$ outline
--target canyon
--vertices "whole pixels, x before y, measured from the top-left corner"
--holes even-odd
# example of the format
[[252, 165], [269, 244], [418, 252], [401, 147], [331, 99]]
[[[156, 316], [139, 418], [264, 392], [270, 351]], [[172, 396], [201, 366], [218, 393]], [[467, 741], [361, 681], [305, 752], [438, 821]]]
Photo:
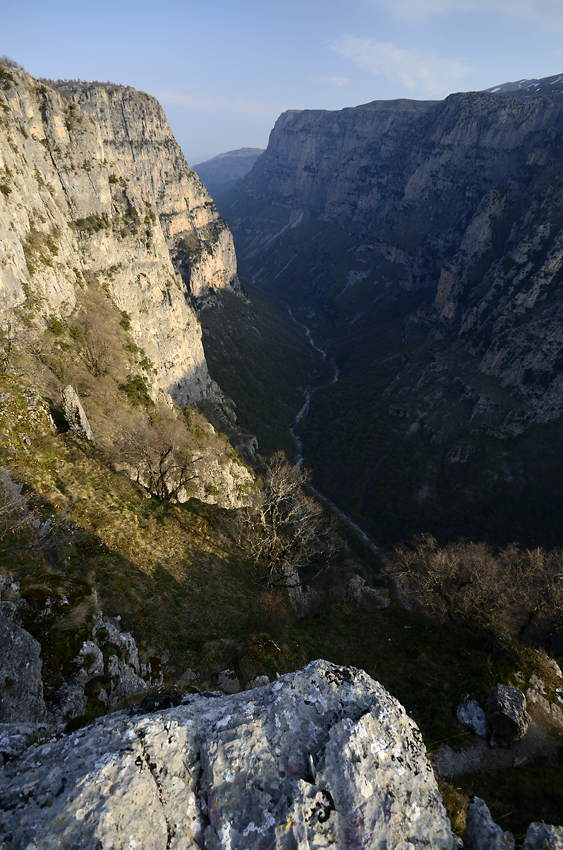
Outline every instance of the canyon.
[[[38, 80], [11, 63], [0, 67], [0, 581], [0, 844], [3, 850], [88, 841], [106, 847], [140, 844], [149, 830], [159, 847], [310, 846], [462, 846], [482, 850], [490, 840], [512, 842], [479, 796], [498, 804], [484, 777], [437, 777], [435, 740], [478, 751], [456, 712], [468, 694], [480, 705], [495, 686], [529, 707], [534, 732], [560, 720], [561, 670], [548, 656], [493, 628], [467, 628], [455, 618], [433, 619], [415, 605], [403, 605], [386, 544], [438, 525], [453, 538], [461, 525], [495, 535], [503, 491], [517, 504], [528, 468], [556, 470], [559, 428], [557, 158], [562, 115], [554, 96], [453, 95], [442, 103], [381, 102], [336, 113], [285, 113], [250, 173], [217, 204], [185, 161], [157, 101], [140, 91], [108, 83]], [[533, 745], [522, 762], [507, 748], [511, 788], [531, 775], [540, 795], [515, 813], [526, 849], [561, 841], [559, 823], [557, 747], [550, 743], [537, 770]], [[314, 473], [313, 486], [281, 456], [259, 457], [282, 447], [297, 461], [291, 426]], [[559, 492], [539, 473], [550, 530]], [[519, 505], [520, 526], [538, 532], [528, 503]], [[348, 525], [328, 520], [314, 494]], [[486, 495], [497, 523], [486, 526]], [[487, 468], [482, 490], [474, 478]]]
[[[510, 91], [453, 94], [441, 102], [379, 101], [335, 112], [312, 110], [286, 112], [276, 121], [267, 150], [240, 184], [221, 198], [220, 207], [234, 234], [241, 274], [285, 301], [298, 319], [308, 325], [340, 369], [339, 383], [316, 393], [300, 435], [319, 490], [340, 498], [375, 536], [391, 541], [402, 535], [430, 529], [441, 536], [486, 535], [499, 542], [512, 539], [559, 544], [561, 488], [549, 471], [560, 462], [558, 449], [563, 399], [561, 388], [561, 166], [562, 105], [558, 92], [537, 83], [516, 96]], [[526, 524], [517, 517], [525, 502]], [[542, 490], [551, 492], [551, 506], [542, 497]]]

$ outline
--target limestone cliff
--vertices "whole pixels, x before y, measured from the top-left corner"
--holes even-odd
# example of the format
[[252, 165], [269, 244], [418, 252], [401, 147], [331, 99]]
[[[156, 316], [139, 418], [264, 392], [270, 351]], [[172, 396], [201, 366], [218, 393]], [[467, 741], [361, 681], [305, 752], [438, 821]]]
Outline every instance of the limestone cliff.
[[[317, 111], [287, 112], [277, 120], [267, 149], [245, 179], [221, 200], [221, 209], [233, 229], [242, 272], [282, 296], [340, 367], [338, 384], [314, 396], [308, 420], [302, 426], [306, 459], [315, 469], [318, 485], [362, 512], [369, 525], [388, 511], [388, 520], [373, 528], [378, 537], [386, 534], [392, 521], [404, 529], [417, 513], [426, 512], [418, 530], [426, 530], [440, 516], [439, 525], [451, 526], [443, 517], [470, 492], [469, 503], [485, 481], [498, 485], [497, 502], [521, 501], [531, 479], [527, 458], [536, 454], [537, 446], [507, 442], [549, 424], [558, 429], [563, 422], [561, 269], [563, 262], [561, 203], [563, 104], [559, 95], [541, 93], [523, 98], [484, 92], [453, 94], [440, 103], [378, 102], [335, 112]], [[561, 463], [555, 449], [560, 437], [544, 436], [545, 489], [554, 492], [548, 469]], [[464, 464], [464, 485], [455, 486], [450, 464]], [[385, 480], [398, 488], [391, 500]], [[462, 525], [458, 533], [481, 533]], [[530, 492], [531, 510], [539, 502]], [[362, 446], [355, 457], [350, 445]], [[506, 443], [502, 449], [488, 438]]]
[[207, 371], [199, 323], [190, 301], [214, 288], [227, 286], [236, 278], [235, 258], [230, 234], [196, 175], [188, 168], [157, 101], [145, 94], [116, 86], [79, 84], [57, 89], [36, 80], [20, 69], [0, 67], [0, 321], [3, 328], [25, 320], [29, 328], [43, 329], [49, 316], [68, 316], [76, 309], [78, 296], [85, 283], [94, 278], [102, 285], [110, 299], [127, 315], [133, 340], [146, 357], [146, 377], [153, 389], [165, 389], [179, 404], [198, 400], [215, 391]]
[[451, 850], [455, 840], [418, 729], [399, 703], [362, 671], [318, 661], [265, 687], [227, 697], [217, 694], [187, 695], [179, 707], [150, 714], [121, 712], [61, 740], [34, 747], [0, 773], [0, 842], [5, 835], [12, 850], [33, 846], [45, 848], [76, 844], [109, 847], [146, 846], [148, 834], [154, 848], [256, 848], [412, 847]]
[[160, 104], [151, 96], [128, 87], [74, 82], [64, 82], [53, 84], [67, 95], [95, 120], [101, 131], [105, 155], [109, 162], [117, 164], [127, 179], [147, 198], [152, 199], [167, 243], [188, 290], [197, 298], [211, 290], [231, 285], [236, 279], [236, 261], [231, 234], [224, 220], [220, 218], [212, 199], [196, 173], [188, 167], [180, 148], [171, 132]]

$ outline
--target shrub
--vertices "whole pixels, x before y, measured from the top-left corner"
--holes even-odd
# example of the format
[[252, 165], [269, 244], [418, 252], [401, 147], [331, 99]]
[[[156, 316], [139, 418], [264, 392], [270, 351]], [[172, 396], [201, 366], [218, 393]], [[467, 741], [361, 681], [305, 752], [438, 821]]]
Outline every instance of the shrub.
[[140, 407], [150, 408], [155, 406], [150, 396], [146, 379], [139, 375], [128, 375], [126, 382], [119, 387], [125, 394], [133, 406]]
[[391, 569], [408, 601], [439, 619], [460, 622], [467, 627], [478, 627], [492, 632], [508, 634], [512, 638], [546, 641], [563, 623], [563, 554], [561, 550], [546, 551], [542, 549], [522, 550], [514, 543], [495, 553], [487, 544], [461, 541], [440, 547], [431, 535], [422, 535], [410, 545], [399, 545], [392, 553]]

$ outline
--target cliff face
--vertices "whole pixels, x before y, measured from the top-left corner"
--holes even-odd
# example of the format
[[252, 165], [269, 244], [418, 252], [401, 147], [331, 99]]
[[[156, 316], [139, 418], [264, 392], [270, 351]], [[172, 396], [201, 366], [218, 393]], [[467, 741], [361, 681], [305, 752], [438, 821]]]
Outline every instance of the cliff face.
[[143, 196], [152, 199], [169, 248], [192, 295], [200, 297], [212, 289], [228, 286], [236, 280], [236, 260], [231, 234], [226, 224], [219, 216], [210, 195], [195, 172], [189, 168], [181, 151], [169, 128], [164, 112], [156, 100], [145, 93], [123, 87], [64, 82], [54, 84], [95, 120], [101, 131], [105, 155], [109, 162], [119, 165], [121, 171]]
[[[287, 112], [277, 120], [267, 150], [238, 189], [231, 192], [223, 207], [236, 233], [239, 252], [249, 270], [255, 273], [265, 258], [267, 265], [262, 278], [280, 271], [275, 258], [268, 258], [273, 244], [310, 222], [333, 224], [349, 233], [354, 254], [347, 262], [348, 268], [369, 271], [375, 288], [390, 272], [402, 287], [436, 289], [444, 266], [467, 241], [476, 257], [484, 255], [492, 243], [475, 244], [484, 214], [499, 221], [519, 213], [514, 204], [527, 202], [538, 170], [558, 168], [559, 133], [563, 125], [563, 107], [557, 97], [524, 101], [487, 94], [459, 94], [439, 103], [404, 101], [374, 103], [337, 112], [311, 111]], [[498, 187], [511, 185], [511, 197], [505, 198], [504, 209], [499, 208]], [[307, 262], [306, 248], [300, 249], [300, 261]], [[437, 304], [444, 301], [444, 283]]]
[[[483, 436], [506, 440], [545, 423], [560, 423], [563, 412], [561, 271], [563, 260], [563, 220], [561, 216], [563, 102], [557, 93], [520, 99], [489, 93], [463, 93], [437, 103], [379, 102], [337, 112], [286, 112], [275, 125], [268, 148], [245, 179], [221, 201], [221, 209], [233, 229], [242, 271], [264, 286], [283, 294], [295, 313], [326, 346], [341, 368], [338, 385], [315, 396], [306, 429], [305, 454], [317, 471], [319, 485], [333, 487], [334, 475], [322, 471], [341, 461], [351, 502], [373, 499], [375, 475], [391, 435], [415, 454], [410, 516], [435, 494], [436, 470], [484, 452]], [[370, 464], [351, 462], [344, 442], [364, 441], [375, 429], [386, 435], [369, 449]], [[513, 475], [506, 470], [494, 472], [494, 481]], [[426, 440], [426, 449], [419, 455], [413, 446]], [[404, 504], [405, 488], [396, 497]], [[485, 471], [473, 474], [482, 482]]]
[[153, 388], [165, 389], [179, 404], [199, 400], [214, 391], [207, 370], [201, 339], [201, 328], [189, 300], [235, 280], [235, 259], [230, 235], [200, 181], [187, 166], [170, 131], [161, 108], [153, 98], [133, 90], [110, 86], [81, 84], [59, 91], [14, 68], [1, 68], [0, 78], [0, 319], [4, 328], [23, 319], [31, 326], [42, 329], [48, 316], [69, 316], [76, 307], [78, 292], [95, 277], [118, 308], [127, 313], [131, 336], [151, 364], [146, 376]]

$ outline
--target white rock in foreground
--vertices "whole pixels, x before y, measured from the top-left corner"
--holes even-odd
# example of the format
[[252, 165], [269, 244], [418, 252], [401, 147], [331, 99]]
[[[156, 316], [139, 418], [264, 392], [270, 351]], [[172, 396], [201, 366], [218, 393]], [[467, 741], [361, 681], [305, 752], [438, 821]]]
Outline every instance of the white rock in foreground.
[[136, 716], [126, 711], [110, 716], [59, 741], [30, 748], [21, 759], [9, 763], [0, 774], [0, 836], [12, 850], [34, 847], [46, 850], [63, 847], [101, 847], [105, 850], [134, 847], [242, 850], [341, 848], [453, 848], [453, 835], [418, 729], [399, 703], [363, 671], [318, 661], [265, 687], [233, 695], [189, 695], [181, 706], [158, 713]]

